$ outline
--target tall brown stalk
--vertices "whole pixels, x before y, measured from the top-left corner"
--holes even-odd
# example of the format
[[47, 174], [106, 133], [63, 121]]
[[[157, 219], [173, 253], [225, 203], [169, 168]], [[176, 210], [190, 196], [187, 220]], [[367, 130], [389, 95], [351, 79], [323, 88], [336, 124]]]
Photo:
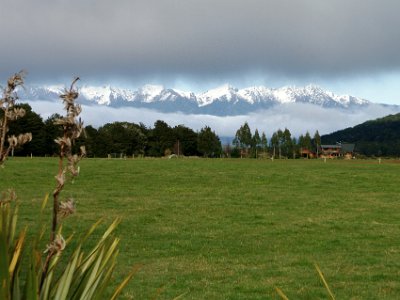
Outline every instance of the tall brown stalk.
[[75, 103], [79, 95], [78, 91], [73, 87], [80, 78], [75, 78], [72, 83], [69, 89], [65, 89], [64, 94], [60, 96], [65, 106], [66, 116], [56, 119], [55, 124], [61, 126], [63, 130], [63, 135], [59, 137], [54, 141], [60, 146], [58, 174], [55, 176], [57, 183], [56, 187], [53, 193], [53, 210], [52, 223], [50, 237], [50, 242], [47, 248], [47, 256], [43, 268], [41, 286], [48, 271], [50, 261], [53, 256], [63, 250], [65, 246], [65, 242], [62, 236], [57, 236], [57, 232], [59, 225], [60, 218], [74, 212], [75, 209], [73, 199], [69, 199], [64, 202], [60, 202], [59, 198], [67, 179], [68, 174], [72, 178], [76, 177], [79, 173], [78, 162], [82, 159], [85, 154], [85, 148], [82, 146], [79, 154], [73, 154], [73, 146], [76, 139], [79, 138], [83, 130], [83, 124], [81, 120], [77, 118], [81, 112], [81, 106]]
[[9, 123], [18, 119], [24, 116], [26, 112], [23, 108], [19, 108], [15, 107], [15, 103], [18, 98], [16, 91], [15, 91], [18, 86], [22, 86], [24, 82], [24, 78], [25, 72], [21, 71], [8, 78], [7, 85], [3, 90], [3, 95], [0, 101], [0, 108], [2, 112], [0, 120], [0, 166], [2, 166], [7, 158], [11, 150], [17, 147], [21, 146], [32, 139], [32, 135], [28, 133], [21, 134], [17, 136], [13, 135], [8, 137], [7, 134], [9, 127]]

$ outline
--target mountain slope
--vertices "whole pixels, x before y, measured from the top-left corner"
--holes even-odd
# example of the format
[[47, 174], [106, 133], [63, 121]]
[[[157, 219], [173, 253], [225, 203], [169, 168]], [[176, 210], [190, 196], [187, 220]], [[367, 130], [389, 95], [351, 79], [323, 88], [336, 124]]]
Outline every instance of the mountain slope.
[[356, 145], [355, 152], [369, 156], [373, 155], [380, 156], [400, 156], [400, 114], [395, 114], [374, 120], [368, 121], [356, 126], [335, 132], [321, 137], [322, 144], [334, 144], [337, 142], [344, 142], [355, 143]]
[[[186, 114], [207, 114], [220, 116], [243, 115], [263, 109], [267, 109], [277, 105], [299, 103], [313, 104], [326, 108], [351, 109], [368, 106], [370, 102], [363, 99], [346, 95], [340, 96], [312, 85], [300, 88], [288, 87], [273, 89], [262, 86], [239, 89], [235, 88], [230, 85], [224, 85], [198, 94], [171, 89], [167, 89], [162, 86], [152, 85], [146, 85], [136, 90], [122, 89], [109, 86], [96, 87], [92, 86], [81, 86], [80, 91], [80, 99], [82, 103], [105, 105], [112, 107], [123, 107], [127, 106], [152, 109], [161, 112], [182, 112]], [[59, 86], [37, 86], [27, 88], [19, 92], [21, 100], [54, 100], [63, 92], [63, 88]]]

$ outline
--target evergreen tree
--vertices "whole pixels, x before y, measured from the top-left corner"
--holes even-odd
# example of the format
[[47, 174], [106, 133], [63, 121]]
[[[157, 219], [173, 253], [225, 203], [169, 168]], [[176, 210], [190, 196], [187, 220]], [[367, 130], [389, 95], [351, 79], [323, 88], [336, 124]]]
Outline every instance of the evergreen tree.
[[301, 134], [298, 139], [298, 143], [297, 143], [299, 148], [301, 149], [304, 148], [304, 150], [306, 146], [305, 142], [305, 139], [303, 134]]
[[126, 132], [126, 124], [121, 122], [112, 122], [114, 123], [109, 123], [103, 126], [103, 130], [107, 131], [107, 135], [111, 138], [110, 153], [112, 153], [118, 156], [127, 154], [130, 147]]
[[276, 151], [279, 146], [279, 140], [278, 133], [276, 132], [274, 132], [272, 136], [270, 141], [272, 150], [272, 157], [275, 158], [276, 156]]
[[292, 156], [293, 152], [293, 147], [291, 135], [289, 129], [285, 128], [284, 132], [283, 133], [283, 143], [282, 147], [283, 147], [284, 156], [288, 157], [288, 158]]
[[256, 129], [254, 134], [252, 138], [252, 145], [253, 151], [255, 155], [256, 158], [258, 158], [258, 152], [260, 151], [261, 147], [261, 139], [259, 134], [258, 129]]
[[206, 126], [207, 127], [202, 128], [199, 133], [198, 136], [198, 149], [199, 153], [205, 157], [217, 157], [221, 154], [222, 148], [221, 143], [219, 137], [214, 133], [216, 132], [212, 131], [210, 127]]
[[296, 157], [296, 155], [299, 151], [297, 141], [295, 137], [293, 137], [292, 140], [292, 147], [293, 145], [292, 151], [293, 159], [297, 158]]
[[282, 157], [282, 146], [284, 142], [284, 138], [283, 131], [280, 129], [278, 129], [277, 134], [278, 143], [278, 147], [279, 159], [283, 158]]
[[90, 125], [85, 127], [85, 133], [86, 137], [85, 144], [86, 152], [88, 157], [100, 157], [105, 156], [100, 154], [98, 148], [97, 149], [98, 145], [99, 134], [97, 129]]
[[311, 136], [310, 135], [308, 131], [307, 131], [304, 137], [304, 145], [307, 150], [311, 150], [312, 148]]
[[186, 156], [191, 156], [196, 155], [198, 154], [197, 147], [197, 133], [191, 129], [187, 127], [182, 125], [179, 125], [173, 128], [174, 134], [177, 140], [175, 144], [174, 151], [177, 154], [182, 154]]
[[251, 130], [247, 122], [246, 122], [236, 131], [234, 142], [235, 146], [241, 149], [246, 149], [246, 150], [251, 147], [252, 143], [252, 135]]
[[44, 123], [44, 138], [45, 148], [44, 155], [46, 155], [53, 156], [57, 154], [59, 150], [59, 145], [54, 142], [56, 138], [62, 135], [62, 129], [59, 125], [55, 125], [55, 121], [60, 118], [61, 118], [61, 115], [57, 114], [52, 114], [49, 118], [48, 117]]
[[108, 123], [101, 127], [97, 130], [91, 126], [87, 126], [85, 129], [86, 135], [86, 141], [83, 142], [86, 146], [88, 155], [91, 156], [104, 157], [110, 154], [113, 154], [118, 156], [122, 155], [126, 155], [130, 156], [135, 155], [144, 155], [147, 143], [147, 137], [142, 131], [141, 126], [134, 123], [124, 122], [115, 122], [113, 123]]
[[96, 144], [96, 148], [95, 155], [101, 157], [106, 157], [114, 152], [113, 142], [113, 138], [111, 133], [108, 129], [108, 124], [106, 124], [98, 129], [98, 135], [96, 139], [95, 138]]
[[321, 144], [321, 137], [318, 131], [317, 129], [314, 135], [314, 138], [313, 139], [317, 155], [317, 159], [319, 156], [319, 151]]
[[154, 127], [151, 131], [149, 137], [149, 148], [148, 153], [152, 156], [163, 156], [169, 153], [172, 153], [174, 146], [177, 141], [173, 130], [165, 121], [157, 120], [154, 125]]
[[[311, 138], [309, 132], [307, 131], [305, 135], [300, 135], [298, 141], [298, 145], [299, 151], [303, 151], [306, 150], [311, 151], [312, 147]], [[308, 158], [308, 153], [307, 156]]]
[[268, 140], [267, 140], [265, 132], [263, 132], [261, 138], [261, 147], [264, 153], [265, 152], [268, 150]]
[[146, 135], [142, 132], [141, 127], [133, 123], [127, 123], [126, 126], [125, 130], [126, 134], [126, 138], [128, 141], [128, 146], [127, 155], [133, 156], [134, 155], [136, 156], [145, 154], [145, 149], [147, 145], [147, 139]]

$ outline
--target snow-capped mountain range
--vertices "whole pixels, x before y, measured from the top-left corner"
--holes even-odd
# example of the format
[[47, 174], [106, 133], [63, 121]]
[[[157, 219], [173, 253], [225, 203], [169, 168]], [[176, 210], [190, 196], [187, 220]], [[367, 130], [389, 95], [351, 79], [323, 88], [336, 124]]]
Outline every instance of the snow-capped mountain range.
[[[270, 88], [262, 86], [239, 89], [226, 85], [200, 93], [187, 92], [156, 85], [146, 85], [136, 90], [124, 89], [107, 86], [97, 87], [84, 85], [79, 88], [80, 95], [79, 99], [81, 104], [98, 105], [106, 105], [112, 107], [122, 107], [126, 106], [152, 109], [161, 112], [181, 112], [187, 114], [205, 114], [222, 116], [235, 115], [244, 115], [258, 110], [267, 109], [277, 105], [297, 103], [311, 104], [327, 108], [351, 109], [368, 106], [372, 103], [367, 100], [347, 95], [340, 96], [313, 85], [298, 88], [294, 87]], [[64, 86], [31, 86], [19, 91], [20, 100], [55, 100], [64, 90]]]

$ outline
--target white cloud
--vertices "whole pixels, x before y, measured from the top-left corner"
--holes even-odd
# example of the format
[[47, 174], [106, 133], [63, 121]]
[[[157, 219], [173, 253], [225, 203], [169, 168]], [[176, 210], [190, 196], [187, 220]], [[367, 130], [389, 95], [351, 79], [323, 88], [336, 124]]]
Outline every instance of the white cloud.
[[[244, 122], [248, 122], [253, 132], [257, 128], [260, 133], [264, 131], [269, 138], [274, 131], [280, 129], [288, 128], [295, 137], [308, 131], [312, 134], [317, 130], [322, 134], [327, 134], [342, 129], [356, 125], [369, 120], [400, 112], [399, 108], [382, 106], [373, 104], [352, 112], [336, 109], [328, 109], [313, 105], [307, 104], [289, 104], [274, 107], [268, 110], [261, 111], [247, 115], [222, 117], [207, 115], [187, 115], [179, 113], [162, 113], [146, 109], [130, 108], [113, 108], [105, 106], [83, 106], [82, 118], [85, 124], [97, 127], [116, 121], [125, 121], [137, 123], [143, 122], [147, 127], [152, 127], [155, 121], [162, 120], [166, 122], [171, 126], [182, 124], [195, 130], [199, 130], [205, 126], [210, 126], [220, 136], [234, 136], [236, 131]], [[58, 113], [62, 114], [62, 103], [43, 101], [31, 101], [29, 103], [35, 112], [39, 113], [45, 119], [54, 113]]]

